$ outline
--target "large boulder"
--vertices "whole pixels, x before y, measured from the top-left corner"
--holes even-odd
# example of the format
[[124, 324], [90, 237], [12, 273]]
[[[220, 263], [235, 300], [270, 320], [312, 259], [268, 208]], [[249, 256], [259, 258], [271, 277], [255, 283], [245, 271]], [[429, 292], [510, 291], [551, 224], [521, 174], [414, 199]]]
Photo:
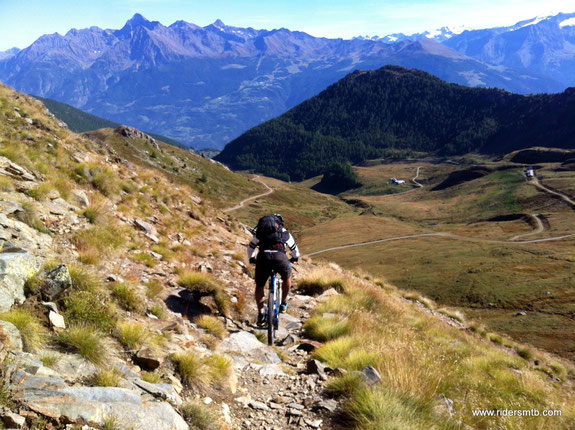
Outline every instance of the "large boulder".
[[246, 365], [252, 362], [257, 362], [265, 364], [273, 364], [280, 363], [281, 360], [275, 351], [270, 347], [260, 342], [254, 334], [245, 331], [242, 331], [232, 334], [221, 343], [220, 350], [231, 355], [235, 362], [241, 365]]
[[32, 376], [20, 371], [13, 374], [11, 389], [14, 395], [15, 399], [23, 403], [30, 409], [42, 415], [62, 421], [74, 423], [86, 422], [102, 426], [107, 418], [113, 417], [120, 427], [141, 428], [146, 428], [158, 430], [188, 430], [188, 425], [168, 402], [154, 402], [144, 401], [136, 391], [122, 388], [110, 387], [69, 387], [61, 378]]
[[41, 290], [42, 297], [44, 301], [50, 302], [56, 299], [67, 289], [71, 286], [72, 282], [67, 266], [62, 264], [58, 266], [46, 273]]
[[6, 244], [0, 253], [0, 312], [8, 311], [14, 303], [21, 303], [25, 301], [24, 288], [25, 281], [34, 275], [39, 269], [41, 262], [39, 258], [33, 256], [25, 250]]

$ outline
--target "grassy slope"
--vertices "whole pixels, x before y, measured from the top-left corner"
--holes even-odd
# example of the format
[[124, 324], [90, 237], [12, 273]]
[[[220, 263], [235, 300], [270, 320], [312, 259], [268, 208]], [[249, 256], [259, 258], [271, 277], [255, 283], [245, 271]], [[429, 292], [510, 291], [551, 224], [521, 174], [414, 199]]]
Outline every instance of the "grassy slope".
[[[364, 196], [361, 188], [355, 196], [349, 192], [347, 198], [356, 197], [369, 204], [378, 217], [364, 216], [350, 220], [336, 220], [304, 230], [300, 242], [305, 253], [334, 246], [425, 232], [450, 232], [480, 240], [466, 241], [443, 238], [418, 238], [330, 252], [314, 257], [332, 260], [349, 268], [360, 267], [404, 289], [420, 291], [441, 303], [463, 307], [488, 324], [492, 329], [508, 333], [518, 340], [529, 342], [569, 357], [575, 355], [575, 340], [572, 335], [575, 325], [573, 318], [575, 310], [575, 280], [572, 276], [574, 239], [550, 243], [517, 245], [492, 243], [481, 239], [501, 240], [532, 231], [533, 227], [521, 220], [502, 222], [487, 222], [493, 216], [517, 213], [542, 213], [548, 221], [550, 229], [532, 239], [568, 234], [575, 231], [575, 221], [572, 210], [566, 205], [537, 190], [522, 178], [520, 168], [512, 170], [496, 171], [482, 178], [439, 191], [429, 191], [431, 187], [401, 196]], [[413, 178], [414, 164], [400, 164], [396, 166], [377, 166], [360, 176], [368, 177], [367, 184], [375, 176]], [[441, 182], [454, 166], [420, 163], [423, 167], [421, 181]], [[529, 310], [529, 317], [517, 319], [514, 313]]]
[[123, 138], [109, 129], [104, 129], [93, 132], [87, 133], [98, 141], [104, 142], [112, 147], [121, 157], [143, 166], [162, 170], [164, 174], [174, 182], [190, 186], [196, 190], [202, 198], [208, 199], [213, 206], [221, 208], [231, 206], [245, 198], [265, 191], [264, 187], [260, 184], [250, 181], [244, 176], [230, 171], [219, 164], [188, 151], [159, 142], [160, 152], [147, 142], [139, 139], [131, 140]]
[[[471, 330], [461, 330], [463, 326], [448, 318], [441, 320], [421, 311], [422, 306], [411, 300], [403, 299], [395, 288], [360, 274], [353, 276], [330, 269], [322, 268], [298, 281], [301, 287], [318, 283], [316, 279], [322, 279], [325, 285], [336, 285], [343, 293], [320, 304], [304, 327], [311, 337], [328, 342], [314, 352], [314, 356], [331, 367], [345, 369], [348, 373], [330, 380], [328, 390], [333, 396], [344, 398], [342, 422], [349, 422], [359, 429], [453, 429], [470, 427], [478, 429], [509, 428], [535, 429], [544, 428], [571, 428], [575, 423], [571, 382], [554, 384], [551, 379], [565, 380], [566, 369], [547, 355], [530, 350], [475, 327]], [[487, 418], [474, 416], [473, 411], [479, 409], [505, 409], [528, 410], [533, 408], [539, 410], [561, 409], [562, 417], [501, 417]], [[382, 376], [382, 382], [368, 389], [362, 385], [353, 371], [361, 371], [367, 364], [375, 367]], [[453, 412], [451, 416], [446, 415], [446, 404], [442, 397], [453, 400]], [[504, 345], [500, 347], [490, 345], [489, 338]], [[423, 301], [428, 308], [435, 308], [433, 303]], [[448, 309], [439, 311], [452, 315]]]

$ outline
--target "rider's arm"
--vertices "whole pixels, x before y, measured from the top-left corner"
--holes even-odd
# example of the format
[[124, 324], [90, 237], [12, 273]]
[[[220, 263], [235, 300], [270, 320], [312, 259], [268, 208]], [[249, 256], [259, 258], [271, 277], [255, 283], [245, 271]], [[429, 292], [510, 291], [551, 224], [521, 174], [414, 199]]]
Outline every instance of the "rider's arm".
[[300, 253], [296, 243], [295, 240], [292, 235], [288, 232], [289, 236], [287, 242], [286, 240], [286, 245], [290, 250], [293, 258], [298, 258], [300, 257]]
[[252, 258], [258, 245], [259, 241], [259, 239], [258, 238], [254, 236], [249, 244], [247, 248], [247, 256], [248, 260]]

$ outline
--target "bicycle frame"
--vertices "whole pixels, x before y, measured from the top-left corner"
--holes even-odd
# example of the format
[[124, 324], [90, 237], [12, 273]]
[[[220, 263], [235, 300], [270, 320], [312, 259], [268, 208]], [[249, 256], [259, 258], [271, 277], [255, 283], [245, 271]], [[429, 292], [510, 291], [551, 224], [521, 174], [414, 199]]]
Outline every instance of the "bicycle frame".
[[267, 310], [268, 320], [268, 344], [273, 345], [275, 341], [275, 330], [277, 330], [279, 325], [279, 308], [281, 299], [282, 281], [276, 272], [273, 272], [269, 282], [268, 293], [268, 306]]

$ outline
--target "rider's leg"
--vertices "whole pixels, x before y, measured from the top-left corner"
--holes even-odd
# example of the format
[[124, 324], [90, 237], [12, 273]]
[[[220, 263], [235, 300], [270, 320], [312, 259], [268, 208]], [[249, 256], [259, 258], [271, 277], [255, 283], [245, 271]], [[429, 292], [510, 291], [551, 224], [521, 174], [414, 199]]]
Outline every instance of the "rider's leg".
[[287, 299], [289, 292], [291, 288], [292, 282], [291, 276], [288, 276], [290, 277], [285, 280], [284, 281], [282, 287], [282, 303], [287, 303]]
[[255, 294], [255, 299], [258, 310], [258, 313], [264, 313], [265, 311], [265, 283], [262, 285], [257, 285], [256, 283]]

